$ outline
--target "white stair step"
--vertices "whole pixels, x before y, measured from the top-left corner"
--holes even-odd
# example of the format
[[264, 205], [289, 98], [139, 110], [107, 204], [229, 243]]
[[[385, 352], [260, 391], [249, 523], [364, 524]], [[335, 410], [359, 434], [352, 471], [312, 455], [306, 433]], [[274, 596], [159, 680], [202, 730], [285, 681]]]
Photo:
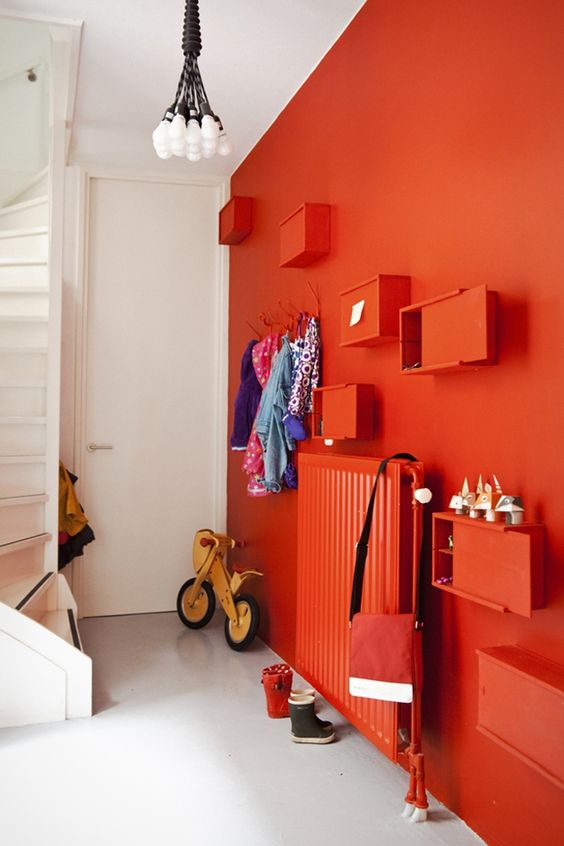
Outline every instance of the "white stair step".
[[28, 488], [8, 485], [0, 485], [0, 508], [13, 505], [23, 504], [38, 502], [44, 502], [48, 501], [48, 497], [45, 493], [36, 491]]
[[39, 320], [23, 320], [20, 315], [16, 320], [3, 320], [0, 317], [0, 336], [3, 347], [44, 348], [48, 346], [49, 328], [49, 323], [47, 318], [43, 317]]
[[44, 494], [29, 495], [24, 493], [24, 495], [17, 496], [7, 496], [0, 498], [0, 535], [7, 535], [23, 537], [34, 537], [44, 532], [45, 528], [45, 504], [48, 500], [48, 496]]
[[48, 193], [48, 166], [36, 174], [28, 183], [26, 187], [13, 196], [10, 201], [10, 205], [12, 205], [47, 195]]
[[[15, 381], [36, 381], [45, 382], [47, 375], [47, 361], [48, 349], [43, 347], [30, 346], [26, 347], [18, 346], [0, 346], [0, 380]], [[9, 327], [13, 330], [14, 326]]]
[[49, 213], [48, 198], [45, 194], [26, 201], [15, 203], [0, 209], [0, 229], [17, 228], [36, 226], [46, 226], [49, 221]]
[[19, 317], [24, 319], [28, 319], [34, 317], [47, 317], [49, 309], [49, 292], [46, 290], [35, 291], [31, 296], [29, 292], [12, 291], [8, 292], [4, 291], [0, 288], [0, 318], [5, 315], [12, 317]]
[[34, 417], [12, 416], [8, 416], [6, 417], [0, 417], [0, 425], [41, 425], [47, 422], [47, 417]]
[[36, 286], [10, 286], [0, 285], [0, 295], [32, 295], [49, 294], [49, 289], [46, 285]]
[[48, 533], [42, 532], [42, 533], [29, 537], [7, 536], [0, 538], [0, 555], [4, 555], [12, 552], [43, 545], [52, 539], [52, 535]]
[[18, 355], [28, 355], [47, 356], [48, 352], [48, 347], [12, 346], [0, 346], [0, 355], [7, 355], [11, 356]]
[[11, 455], [9, 456], [0, 456], [0, 465], [10, 465], [31, 464], [46, 463], [46, 455]]
[[19, 258], [30, 258], [45, 259], [48, 254], [48, 227], [44, 226], [42, 227], [32, 227], [14, 230], [0, 230], [0, 256], [10, 259]]
[[40, 418], [46, 416], [46, 389], [45, 382], [22, 381], [18, 384], [10, 380], [0, 380], [0, 414], [5, 418], [20, 418], [27, 419]]
[[55, 634], [62, 638], [72, 646], [83, 652], [83, 649], [74, 613], [71, 609], [58, 609], [60, 610], [49, 611], [40, 618], [39, 622]]
[[28, 455], [44, 455], [46, 447], [46, 417], [14, 417], [13, 416], [0, 418], [0, 455], [5, 456]]
[[0, 284], [10, 286], [47, 286], [49, 281], [48, 270], [48, 264], [46, 259], [14, 258], [8, 259], [0, 257]]
[[0, 377], [0, 388], [21, 389], [25, 389], [46, 388], [47, 384], [46, 380], [33, 380], [1, 379]]
[[0, 315], [0, 323], [48, 323], [48, 316], [44, 315], [23, 315], [14, 314], [10, 315]]
[[22, 490], [31, 495], [41, 495], [45, 493], [46, 475], [46, 457], [42, 455], [18, 455], [0, 456], [0, 476], [3, 488], [14, 490]]
[[56, 575], [53, 571], [46, 573], [34, 574], [18, 580], [0, 588], [0, 602], [1, 602], [18, 611], [24, 611], [29, 604], [33, 601], [34, 602], [55, 583]]

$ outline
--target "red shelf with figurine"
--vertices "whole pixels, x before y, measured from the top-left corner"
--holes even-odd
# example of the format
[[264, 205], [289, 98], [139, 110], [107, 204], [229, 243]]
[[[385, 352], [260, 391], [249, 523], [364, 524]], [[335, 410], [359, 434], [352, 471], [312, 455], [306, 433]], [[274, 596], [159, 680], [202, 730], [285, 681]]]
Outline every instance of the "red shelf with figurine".
[[433, 513], [432, 583], [437, 588], [501, 612], [512, 612], [529, 618], [533, 610], [544, 606], [544, 525], [532, 523], [508, 524], [504, 522], [489, 522], [483, 517], [474, 518], [449, 512]]

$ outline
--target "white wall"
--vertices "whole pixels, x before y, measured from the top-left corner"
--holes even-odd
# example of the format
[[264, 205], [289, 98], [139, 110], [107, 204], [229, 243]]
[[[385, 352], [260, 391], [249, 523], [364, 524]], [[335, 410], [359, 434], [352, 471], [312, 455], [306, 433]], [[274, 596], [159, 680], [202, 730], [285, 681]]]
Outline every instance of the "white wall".
[[[49, 136], [49, 38], [47, 25], [9, 20], [0, 18], [0, 206], [23, 188], [32, 177], [47, 165]], [[27, 80], [27, 69], [32, 67], [36, 70], [37, 79], [34, 83]]]

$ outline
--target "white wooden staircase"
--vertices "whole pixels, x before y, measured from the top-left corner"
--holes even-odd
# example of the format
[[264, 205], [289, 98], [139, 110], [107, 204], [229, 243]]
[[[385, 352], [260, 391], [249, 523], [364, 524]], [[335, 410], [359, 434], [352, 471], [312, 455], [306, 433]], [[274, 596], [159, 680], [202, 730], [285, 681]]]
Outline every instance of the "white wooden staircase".
[[83, 653], [76, 621], [77, 607], [65, 577], [56, 570], [57, 535], [56, 510], [48, 504], [57, 498], [56, 460], [57, 440], [49, 437], [49, 389], [58, 390], [58, 377], [50, 384], [50, 357], [57, 365], [60, 333], [53, 332], [49, 321], [50, 297], [48, 252], [49, 238], [48, 178], [46, 171], [9, 205], [0, 210], [0, 727], [19, 725], [91, 715], [91, 659]]

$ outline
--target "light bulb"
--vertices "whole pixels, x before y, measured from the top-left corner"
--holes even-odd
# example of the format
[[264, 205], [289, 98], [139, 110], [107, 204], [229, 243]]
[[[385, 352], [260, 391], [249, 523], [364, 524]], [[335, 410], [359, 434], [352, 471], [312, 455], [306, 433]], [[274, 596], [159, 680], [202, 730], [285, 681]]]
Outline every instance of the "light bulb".
[[152, 135], [153, 144], [155, 148], [160, 147], [168, 147], [169, 143], [169, 130], [170, 124], [167, 120], [162, 120], [153, 132]]
[[219, 134], [219, 128], [217, 122], [211, 114], [205, 114], [202, 118], [201, 126], [202, 140], [207, 139], [211, 141], [217, 141]]
[[190, 146], [200, 147], [201, 139], [202, 138], [199, 123], [195, 118], [191, 118], [188, 122], [185, 134], [186, 143]]
[[170, 152], [174, 155], [179, 157], [183, 157], [186, 152], [186, 145], [183, 137], [173, 139], [170, 146]]
[[177, 113], [174, 117], [170, 125], [169, 134], [171, 141], [178, 138], [184, 138], [184, 135], [186, 127], [186, 123], [184, 118], [181, 114]]
[[204, 158], [208, 159], [213, 157], [216, 153], [217, 145], [212, 142], [206, 140], [202, 141], [201, 151]]
[[217, 151], [219, 155], [224, 156], [229, 155], [232, 151], [232, 145], [230, 141], [227, 136], [226, 132], [223, 130], [220, 134], [218, 141], [218, 146]]

